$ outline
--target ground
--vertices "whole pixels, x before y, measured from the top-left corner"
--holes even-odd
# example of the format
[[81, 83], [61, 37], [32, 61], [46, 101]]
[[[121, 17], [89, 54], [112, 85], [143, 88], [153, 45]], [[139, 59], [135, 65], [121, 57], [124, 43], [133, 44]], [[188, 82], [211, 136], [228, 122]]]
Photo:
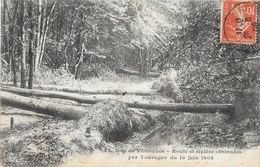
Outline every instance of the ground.
[[[114, 102], [109, 101], [94, 105], [82, 105], [71, 101], [47, 98], [39, 98], [42, 100], [54, 102], [59, 104], [74, 105], [80, 105], [86, 108], [86, 111], [95, 115], [95, 111], [101, 114], [100, 121], [108, 121], [105, 118], [107, 110], [112, 110], [125, 112], [128, 116], [121, 115], [110, 115], [109, 119], [116, 120], [114, 117], [119, 116], [127, 121], [128, 117], [132, 120], [128, 126], [129, 132], [122, 140], [118, 141], [111, 139], [106, 140], [100, 130], [99, 117], [96, 117], [96, 123], [88, 122], [90, 115], [78, 121], [68, 121], [57, 118], [19, 109], [3, 106], [1, 110], [1, 142], [2, 150], [1, 158], [4, 166], [12, 167], [25, 166], [48, 166], [60, 164], [68, 160], [76, 157], [92, 155], [95, 152], [104, 152], [117, 153], [117, 150], [124, 150], [137, 148], [145, 146], [149, 147], [154, 146], [163, 145], [180, 146], [184, 148], [199, 147], [206, 147], [213, 148], [217, 147], [242, 148], [251, 148], [259, 145], [259, 124], [248, 126], [238, 124], [232, 120], [229, 116], [222, 114], [200, 114], [184, 113], [137, 109], [132, 109]], [[71, 83], [74, 86], [79, 86], [97, 89], [109, 88], [113, 89], [136, 90], [150, 90], [154, 81], [153, 79], [145, 80], [132, 77], [127, 77], [123, 80], [117, 77], [118, 80], [99, 79], [95, 78], [79, 82]], [[158, 95], [146, 96], [145, 97], [125, 94], [116, 96], [120, 98], [130, 99], [138, 101], [153, 100], [167, 102], [172, 99]], [[10, 120], [12, 116], [14, 119], [14, 129], [10, 130]], [[111, 124], [116, 126], [117, 122]], [[73, 86], [66, 83], [66, 86]]]

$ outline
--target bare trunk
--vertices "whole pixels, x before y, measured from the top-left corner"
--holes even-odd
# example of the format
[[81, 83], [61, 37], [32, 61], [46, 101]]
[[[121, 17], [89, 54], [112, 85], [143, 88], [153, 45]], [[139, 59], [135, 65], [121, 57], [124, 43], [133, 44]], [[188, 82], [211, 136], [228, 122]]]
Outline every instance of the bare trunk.
[[17, 78], [16, 72], [17, 74], [16, 69], [16, 60], [15, 51], [16, 47], [15, 45], [16, 43], [14, 39], [15, 29], [16, 25], [14, 24], [16, 24], [18, 8], [18, 2], [15, 3], [15, 8], [13, 16], [13, 21], [12, 25], [13, 24], [10, 28], [10, 34], [12, 34], [10, 39], [9, 42], [10, 42], [9, 45], [11, 47], [10, 51], [11, 49], [11, 65], [12, 69], [11, 67], [13, 74], [13, 82], [16, 87], [17, 85], [17, 80], [16, 76]]
[[148, 52], [148, 48], [146, 46], [144, 49], [143, 58], [142, 56], [143, 60], [143, 76], [144, 78], [148, 78], [148, 65], [149, 67], [148, 62], [148, 56], [149, 56]]
[[1, 92], [0, 96], [1, 98], [1, 104], [22, 109], [34, 111], [34, 112], [53, 116], [58, 117], [65, 119], [72, 120], [76, 120], [81, 118], [87, 110], [82, 107], [75, 106], [71, 106], [54, 103], [50, 102], [46, 102], [41, 100], [36, 99], [17, 95], [10, 93], [5, 92]]
[[83, 64], [83, 55], [81, 42], [80, 38], [81, 38], [80, 34], [78, 34], [76, 46], [77, 48], [77, 52], [78, 62], [75, 66], [75, 79], [81, 79], [82, 71], [81, 73], [81, 68]]
[[35, 56], [34, 69], [36, 73], [38, 70], [38, 65], [40, 56], [41, 48], [40, 39], [41, 41], [41, 37], [42, 21], [42, 10], [41, 12], [42, 6], [42, 0], [38, 0], [38, 26], [36, 31], [37, 35], [36, 42], [36, 52]]
[[20, 23], [20, 36], [21, 42], [20, 46], [21, 50], [20, 48], [21, 60], [21, 88], [26, 88], [26, 52], [25, 45], [26, 47], [25, 42], [25, 37], [24, 28], [25, 30], [24, 23], [24, 0], [21, 0], [21, 6]]
[[22, 56], [21, 63], [21, 88], [26, 88], [26, 52], [24, 44], [25, 45], [24, 43], [23, 46]]
[[142, 49], [140, 48], [138, 48], [139, 60], [139, 73], [140, 77], [143, 77], [143, 62], [142, 59], [143, 61], [142, 56]]
[[46, 11], [47, 5], [44, 5], [46, 6], [42, 8], [41, 15], [42, 15], [41, 22], [42, 25], [41, 26], [40, 40], [39, 43], [39, 54], [38, 65], [42, 64], [41, 63], [42, 56], [44, 52], [44, 48], [42, 47], [44, 47], [45, 39], [45, 33], [47, 33], [47, 30], [46, 30], [48, 26], [47, 25], [47, 20], [46, 18], [44, 19]]
[[[34, 88], [35, 88], [34, 91], [37, 92], [37, 91], [41, 92], [40, 90], [44, 90], [61, 91], [55, 93], [61, 93], [65, 92], [70, 93], [78, 93], [87, 94], [91, 94], [96, 95], [94, 94], [113, 95], [119, 95], [132, 94], [136, 95], [147, 96], [155, 94], [157, 94], [158, 93], [154, 90], [134, 90], [110, 89], [101, 89], [103, 90], [97, 89], [91, 89], [71, 87], [58, 86], [50, 85], [35, 85]], [[8, 86], [12, 86], [14, 85], [5, 86], [3, 85], [1, 89], [1, 90], [10, 91], [12, 91], [13, 93], [26, 92], [24, 93], [29, 92], [22, 89], [15, 89]], [[35, 89], [39, 89], [39, 90], [35, 90]]]
[[52, 13], [54, 9], [56, 3], [57, 2], [53, 3], [53, 5], [49, 14], [48, 15], [43, 28], [44, 29], [43, 33], [43, 37], [41, 42], [42, 44], [41, 52], [39, 60], [39, 64], [43, 63], [42, 62], [43, 57], [45, 48], [46, 40], [47, 33], [49, 25], [50, 16]]
[[31, 89], [33, 88], [33, 84], [34, 68], [34, 62], [33, 45], [33, 39], [34, 41], [33, 37], [34, 35], [33, 36], [34, 29], [33, 20], [32, 22], [33, 15], [32, 17], [33, 7], [32, 0], [29, 2], [28, 11], [28, 16], [31, 21], [30, 22], [29, 42], [29, 51], [28, 51], [30, 62], [29, 60], [30, 67], [29, 71], [29, 75], [28, 88]]
[[82, 76], [82, 68], [83, 62], [79, 62], [75, 67], [75, 79], [79, 80], [78, 79], [80, 80]]
[[[9, 25], [6, 25], [6, 17], [7, 7], [6, 0], [4, 0], [3, 5], [3, 18], [2, 16], [3, 22], [3, 27], [2, 25], [3, 31], [3, 46], [2, 44], [3, 48], [2, 53], [4, 53], [5, 56], [1, 57], [3, 58], [7, 58], [7, 56], [9, 53], [8, 37], [7, 34], [7, 28], [5, 28]], [[8, 61], [9, 61], [9, 59], [5, 59]]]
[[17, 77], [16, 79], [17, 75], [16, 68], [16, 63], [14, 49], [13, 47], [12, 52], [12, 62], [11, 60], [12, 65], [13, 79], [14, 86], [17, 86]]

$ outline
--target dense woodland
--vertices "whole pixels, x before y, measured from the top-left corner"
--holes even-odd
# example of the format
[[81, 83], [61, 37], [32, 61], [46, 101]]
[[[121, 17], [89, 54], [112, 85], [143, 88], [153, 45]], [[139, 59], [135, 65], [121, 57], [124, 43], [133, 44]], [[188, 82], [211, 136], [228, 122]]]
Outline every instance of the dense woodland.
[[[237, 46], [226, 44], [220, 44], [220, 25], [221, 5], [219, 1], [175, 1], [167, 0], [161, 1], [151, 0], [51, 0], [2, 0], [2, 43], [1, 47], [2, 81], [12, 81], [14, 85], [24, 88], [33, 88], [34, 78], [43, 74], [45, 70], [60, 71], [59, 73], [68, 73], [74, 75], [74, 79], [86, 79], [90, 77], [100, 77], [104, 72], [122, 68], [139, 70], [140, 76], [146, 78], [149, 71], [160, 72], [170, 67], [178, 71], [178, 82], [183, 89], [188, 92], [186, 101], [202, 102], [209, 101], [213, 102], [230, 101], [234, 100], [227, 91], [250, 89], [256, 86], [258, 69], [259, 52], [257, 46]], [[203, 94], [200, 100], [196, 99], [198, 94]]]

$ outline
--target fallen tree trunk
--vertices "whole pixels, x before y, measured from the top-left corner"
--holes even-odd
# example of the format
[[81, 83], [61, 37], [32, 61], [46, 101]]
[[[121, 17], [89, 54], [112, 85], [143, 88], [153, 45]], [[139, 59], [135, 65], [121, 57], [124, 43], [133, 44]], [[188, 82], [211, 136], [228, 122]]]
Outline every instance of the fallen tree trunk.
[[[118, 98], [118, 96], [111, 96], [109, 97], [123, 102], [126, 104], [130, 107], [133, 108], [137, 108], [154, 110], [169, 111], [185, 112], [196, 113], [213, 113], [217, 112], [225, 114], [232, 115], [234, 111], [234, 105], [232, 104], [199, 104], [177, 103], [170, 103], [146, 102], [134, 101], [122, 99]], [[2, 88], [3, 91], [6, 91], [19, 94], [22, 95], [30, 95], [43, 97], [56, 98], [71, 100], [81, 103], [94, 104], [103, 100], [105, 100], [110, 99], [108, 98], [104, 98], [92, 97], [75, 94], [60, 92], [48, 91], [32, 90], [17, 88]]]
[[[140, 76], [140, 73], [138, 71], [134, 71], [125, 69], [117, 69], [116, 67], [115, 71], [118, 73], [122, 73], [130, 75]], [[160, 73], [150, 72], [148, 73], [148, 77], [155, 77], [155, 78], [160, 76]]]
[[17, 108], [25, 109], [26, 110], [30, 110], [34, 112], [53, 116], [58, 117], [65, 119], [72, 120], [77, 120], [81, 118], [87, 111], [84, 108], [76, 106], [71, 106], [59, 104], [31, 98], [18, 95], [6, 92], [1, 92], [0, 95], [1, 100], [1, 104]]
[[216, 112], [229, 115], [232, 116], [234, 112], [234, 105], [232, 104], [198, 104], [180, 103], [167, 103], [169, 104], [161, 103], [151, 103], [133, 102], [135, 103], [124, 102], [130, 107], [135, 108], [139, 108], [155, 110], [168, 111], [184, 112], [193, 113], [216, 113]]
[[94, 97], [91, 97], [75, 94], [63, 92], [49, 91], [38, 90], [26, 89], [11, 87], [2, 87], [1, 90], [7, 92], [16, 94], [24, 96], [33, 96], [42, 97], [53, 98], [57, 98], [62, 99], [75, 101], [81, 103], [94, 104], [97, 102]]
[[[70, 87], [61, 86], [53, 85], [34, 85], [34, 89], [47, 90], [52, 90], [66, 92], [72, 93], [89, 94], [112, 94], [116, 95], [127, 94], [131, 94], [145, 96], [149, 96], [154, 94], [158, 94], [157, 91], [153, 90], [133, 90], [123, 89], [125, 90], [119, 89], [101, 89], [103, 90], [97, 89], [89, 89], [77, 87], [76, 88]], [[6, 87], [13, 86], [13, 83], [3, 82], [1, 83], [2, 87]]]
[[185, 90], [198, 91], [213, 92], [229, 92], [233, 93], [242, 92], [240, 90], [232, 89], [216, 89], [202, 88], [193, 88], [185, 87], [181, 87], [178, 89]]
[[[119, 95], [124, 93], [131, 94], [139, 95], [143, 96], [147, 96], [155, 94], [158, 94], [156, 90], [133, 90], [109, 89], [105, 89], [101, 90], [97, 89], [90, 89], [82, 88], [84, 89], [68, 87], [63, 86], [51, 85], [35, 85], [34, 87], [35, 89], [46, 90], [54, 90], [58, 91], [74, 93], [91, 94], [110, 94]], [[231, 89], [216, 89], [198, 88], [184, 87], [180, 87], [181, 90], [201, 91], [216, 92], [228, 92], [237, 93], [242, 92], [241, 90]], [[14, 86], [13, 83], [9, 82], [2, 82], [1, 85], [6, 86]]]
[[88, 94], [112, 94], [117, 95], [126, 94], [133, 94], [137, 95], [148, 96], [153, 94], [157, 94], [158, 93], [154, 90], [130, 90], [124, 89], [126, 90], [118, 89], [106, 89], [102, 90], [94, 89], [78, 88], [66, 87], [62, 86], [46, 85], [37, 85], [39, 86], [35, 86], [35, 88], [45, 90], [55, 90], [65, 92], [75, 93]]

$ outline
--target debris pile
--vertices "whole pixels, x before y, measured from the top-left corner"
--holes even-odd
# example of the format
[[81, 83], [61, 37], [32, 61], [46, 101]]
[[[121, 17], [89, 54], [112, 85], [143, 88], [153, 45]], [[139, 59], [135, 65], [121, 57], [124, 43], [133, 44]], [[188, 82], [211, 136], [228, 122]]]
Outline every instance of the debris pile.
[[104, 140], [108, 142], [111, 141], [122, 141], [126, 139], [127, 137], [131, 135], [133, 126], [132, 120], [132, 116], [133, 117], [131, 112], [124, 103], [113, 100], [109, 100], [101, 102], [100, 102], [94, 105], [92, 109], [82, 118], [78, 121], [77, 125], [77, 128], [82, 128], [86, 131], [86, 135], [91, 135], [92, 132], [100, 132]]
[[175, 100], [176, 103], [181, 102], [183, 102], [183, 99], [182, 94], [178, 86], [177, 86], [175, 78], [177, 77], [177, 74], [175, 70], [173, 69], [167, 69], [166, 71], [162, 73], [159, 77], [153, 84], [151, 88], [154, 90], [156, 90], [164, 96], [169, 97]]

